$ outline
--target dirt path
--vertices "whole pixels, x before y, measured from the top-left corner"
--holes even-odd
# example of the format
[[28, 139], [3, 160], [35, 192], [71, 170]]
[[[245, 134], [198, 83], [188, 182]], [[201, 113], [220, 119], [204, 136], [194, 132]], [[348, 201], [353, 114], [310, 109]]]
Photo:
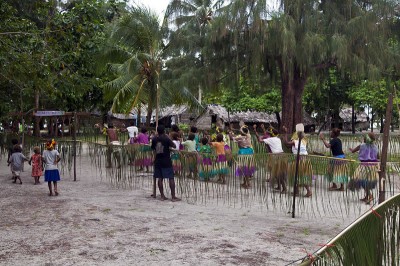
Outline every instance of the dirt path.
[[161, 265], [231, 265], [285, 265], [317, 249], [319, 244], [325, 242], [334, 236], [352, 221], [355, 217], [341, 218], [327, 216], [315, 218], [300, 218], [292, 219], [289, 215], [256, 208], [234, 208], [208, 202], [206, 206], [190, 204], [186, 200], [176, 203], [151, 199], [149, 188], [133, 190], [115, 189], [107, 182], [100, 179], [92, 167], [82, 167], [90, 164], [87, 156], [83, 156], [78, 165], [78, 181], [74, 183], [69, 175], [64, 175], [59, 185], [60, 197], [47, 197], [47, 185], [43, 183], [34, 187], [30, 173], [30, 166], [26, 165], [25, 170], [22, 174], [23, 185], [12, 184], [9, 172], [4, 160], [0, 162], [0, 204], [1, 208], [0, 223], [0, 265]]

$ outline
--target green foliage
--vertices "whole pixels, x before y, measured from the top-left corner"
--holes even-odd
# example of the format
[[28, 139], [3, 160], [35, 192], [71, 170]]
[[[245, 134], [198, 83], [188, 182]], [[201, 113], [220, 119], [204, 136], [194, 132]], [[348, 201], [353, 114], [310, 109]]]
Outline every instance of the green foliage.
[[400, 203], [400, 196], [396, 195], [378, 206], [370, 210], [359, 219], [357, 220], [322, 248], [313, 254], [312, 257], [305, 258], [300, 265], [371, 265], [400, 265], [398, 233], [399, 229], [400, 216], [398, 215]]
[[108, 29], [106, 37], [107, 41], [103, 48], [99, 63], [100, 65], [107, 66], [113, 76], [111, 81], [109, 81], [103, 85], [105, 93], [105, 100], [113, 100], [112, 111], [114, 112], [129, 113], [133, 107], [136, 107], [142, 103], [148, 103], [148, 108], [147, 121], [149, 124], [151, 113], [156, 104], [157, 93], [157, 88], [160, 84], [159, 75], [162, 69], [162, 54], [164, 47], [162, 36], [162, 32], [156, 14], [145, 8], [137, 7], [131, 9], [130, 12], [124, 15], [113, 23]]
[[239, 86], [236, 90], [228, 89], [224, 89], [220, 98], [220, 102], [216, 102], [233, 111], [244, 111], [249, 110], [270, 112], [271, 113], [280, 111], [280, 97], [281, 97], [279, 89], [273, 87], [268, 90], [261, 88], [257, 86], [250, 86], [249, 83], [251, 82], [246, 82], [242, 79]]
[[353, 89], [349, 93], [350, 98], [355, 102], [357, 106], [369, 106], [376, 114], [380, 115], [384, 115], [387, 105], [387, 101], [389, 92], [387, 87], [386, 80], [374, 81], [366, 81], [361, 82], [361, 84]]
[[179, 129], [183, 131], [184, 132], [188, 132], [189, 128], [189, 124], [181, 123], [179, 124], [178, 125]]
[[[0, 116], [7, 116], [8, 112], [20, 110], [25, 111], [34, 107], [42, 109], [81, 110], [89, 110], [103, 105], [98, 101], [102, 94], [99, 85], [101, 80], [94, 75], [95, 71], [93, 57], [97, 53], [100, 44], [104, 42], [104, 25], [116, 15], [118, 9], [124, 7], [114, 1], [107, 2], [103, 0], [80, 0], [61, 3], [57, 1], [3, 1], [0, 5], [0, 17], [5, 18], [0, 21], [0, 43], [2, 48], [0, 52], [0, 62], [2, 66], [2, 72], [0, 76], [0, 92], [12, 91], [14, 93], [5, 93], [13, 104], [0, 109]], [[39, 105], [35, 107], [35, 96], [39, 101]]]
[[[305, 88], [303, 99], [305, 110], [309, 113], [317, 112], [320, 119], [326, 115], [333, 116], [331, 115], [337, 116], [344, 105], [351, 105], [355, 100], [348, 95], [357, 87], [355, 82], [351, 80], [350, 75], [341, 73], [335, 68], [331, 68], [326, 71], [325, 75], [321, 81], [310, 81]], [[356, 104], [356, 106], [362, 106]]]

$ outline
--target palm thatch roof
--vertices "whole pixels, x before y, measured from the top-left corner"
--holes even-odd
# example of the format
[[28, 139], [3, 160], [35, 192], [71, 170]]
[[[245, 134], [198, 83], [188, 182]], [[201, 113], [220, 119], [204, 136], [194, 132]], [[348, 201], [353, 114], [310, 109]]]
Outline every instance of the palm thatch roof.
[[211, 115], [217, 115], [222, 121], [226, 123], [233, 122], [238, 122], [242, 121], [246, 123], [278, 123], [275, 115], [264, 112], [252, 111], [237, 112], [229, 113], [226, 108], [220, 105], [215, 104], [211, 104], [207, 106], [208, 113]]
[[242, 121], [246, 123], [278, 123], [277, 119], [275, 114], [271, 114], [264, 112], [251, 111], [248, 111], [244, 112], [239, 112], [233, 113], [231, 118], [231, 122], [238, 122]]
[[[180, 115], [184, 113], [189, 110], [189, 106], [187, 105], [170, 105], [172, 106], [168, 106], [161, 108], [160, 107], [159, 115], [159, 119], [170, 116], [175, 116]], [[138, 108], [133, 108], [129, 114], [125, 114], [113, 113], [110, 110], [107, 114], [111, 116], [120, 119], [133, 119], [137, 117], [138, 113]], [[142, 105], [140, 109], [141, 115], [141, 116], [145, 116], [147, 113], [147, 105]], [[156, 111], [155, 108], [152, 112], [152, 117], [156, 117]]]
[[225, 107], [222, 106], [217, 104], [211, 104], [207, 105], [207, 110], [210, 115], [216, 115], [222, 120], [225, 122], [228, 122], [230, 119], [232, 114], [229, 114]]
[[[342, 120], [347, 123], [351, 123], [352, 121], [352, 108], [344, 108], [340, 111], [339, 115]], [[362, 111], [357, 111], [355, 112], [356, 118], [356, 122], [366, 122], [368, 121], [368, 117], [366, 113]]]

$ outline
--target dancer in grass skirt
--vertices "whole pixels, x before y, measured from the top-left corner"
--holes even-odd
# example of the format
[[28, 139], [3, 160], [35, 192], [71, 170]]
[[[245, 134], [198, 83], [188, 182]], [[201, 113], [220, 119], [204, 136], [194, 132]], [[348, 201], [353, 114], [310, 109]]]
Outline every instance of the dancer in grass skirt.
[[271, 152], [268, 158], [268, 167], [271, 173], [271, 178], [270, 182], [272, 187], [276, 184], [278, 185], [273, 189], [282, 193], [287, 193], [287, 180], [288, 156], [283, 153], [282, 142], [279, 136], [279, 132], [275, 128], [269, 127], [269, 133], [270, 137], [262, 139], [262, 140], [268, 147]]
[[211, 147], [212, 145], [215, 149], [217, 157], [216, 160], [215, 172], [218, 176], [218, 178], [217, 182], [224, 184], [226, 183], [226, 176], [228, 173], [228, 166], [226, 157], [225, 152], [225, 147], [226, 145], [224, 141], [222, 133], [218, 133], [216, 137], [216, 141], [215, 142], [211, 142]]
[[375, 136], [373, 132], [370, 132], [364, 136], [364, 143], [360, 145], [353, 149], [349, 148], [352, 153], [359, 152], [358, 158], [359, 156], [360, 163], [355, 172], [353, 177], [354, 181], [352, 186], [348, 185], [350, 189], [356, 189], [363, 188], [365, 191], [365, 197], [359, 200], [366, 202], [368, 205], [373, 199], [371, 190], [376, 188], [377, 183], [379, 179], [379, 171], [378, 148], [374, 143], [375, 139]]
[[196, 176], [197, 170], [197, 156], [198, 156], [196, 148], [195, 134], [193, 133], [189, 133], [188, 138], [186, 141], [182, 142], [185, 151], [187, 151], [187, 152], [184, 156], [184, 161], [182, 164], [186, 166], [184, 170], [188, 172], [187, 178], [193, 178]]
[[[262, 135], [259, 134], [257, 130], [257, 125], [255, 124], [254, 123], [253, 127], [255, 134], [257, 138], [258, 142], [264, 142], [263, 140], [271, 137], [271, 135], [266, 129], [264, 125], [265, 124], [261, 124], [261, 126], [260, 126], [263, 133]], [[271, 151], [268, 145], [266, 147], [268, 153], [271, 153]]]
[[139, 167], [138, 171], [139, 170], [143, 170], [145, 166], [146, 167], [146, 171], [149, 172], [149, 168], [153, 163], [153, 153], [150, 145], [149, 144], [149, 137], [147, 133], [147, 129], [144, 127], [142, 127], [140, 132], [137, 137], [137, 154], [135, 162], [135, 166]]
[[[294, 193], [298, 194], [298, 188], [303, 186], [307, 192], [304, 196], [307, 197], [311, 197], [312, 193], [310, 187], [312, 184], [312, 178], [313, 174], [312, 167], [310, 160], [304, 155], [308, 155], [307, 148], [307, 140], [303, 132], [301, 132], [300, 153], [299, 151], [300, 157], [298, 169], [298, 176], [297, 183], [299, 187], [294, 188]], [[298, 134], [296, 131], [292, 136], [290, 141], [287, 141], [287, 134], [284, 135], [284, 139], [285, 145], [291, 148], [292, 152], [295, 156], [291, 158], [288, 163], [288, 170], [289, 184], [294, 186], [294, 182], [296, 167], [296, 157], [298, 152], [299, 138]], [[286, 127], [283, 127], [283, 132], [286, 133], [287, 131]]]
[[[332, 186], [328, 189], [331, 191], [337, 190], [340, 191], [344, 191], [344, 183], [347, 183], [348, 181], [349, 164], [344, 160], [339, 160], [345, 158], [342, 148], [342, 143], [339, 137], [340, 133], [340, 129], [336, 128], [333, 128], [330, 134], [331, 139], [329, 143], [325, 141], [323, 133], [320, 133], [319, 137], [323, 142], [326, 147], [331, 149], [332, 156], [338, 160], [333, 160], [329, 162], [327, 172], [327, 177], [329, 182], [332, 182]], [[340, 187], [338, 189], [336, 183], [340, 183]]]
[[239, 150], [238, 153], [238, 166], [236, 170], [236, 176], [243, 178], [243, 182], [240, 186], [245, 189], [250, 188], [250, 180], [253, 175], [255, 171], [254, 152], [251, 141], [251, 138], [248, 127], [244, 125], [240, 129], [240, 135], [235, 137], [231, 131], [230, 133], [234, 141], [237, 142]]
[[230, 144], [230, 136], [223, 130], [219, 127], [216, 128], [216, 132], [214, 135], [213, 133], [212, 142], [218, 142], [217, 139], [217, 135], [220, 134], [222, 135], [224, 144], [224, 149], [225, 157], [227, 164], [227, 166], [231, 166], [232, 164], [233, 157], [232, 154], [232, 150], [229, 144]]
[[171, 134], [170, 135], [172, 140], [176, 147], [177, 148], [173, 149], [172, 148], [173, 152], [171, 155], [171, 158], [174, 171], [175, 175], [179, 175], [179, 174], [181, 170], [181, 164], [179, 151], [181, 146], [181, 143], [178, 132], [171, 132]]
[[213, 167], [212, 158], [213, 156], [211, 147], [208, 144], [208, 138], [204, 136], [201, 140], [201, 145], [199, 153], [199, 159], [200, 169], [199, 176], [201, 180], [205, 180], [208, 181], [213, 175]]

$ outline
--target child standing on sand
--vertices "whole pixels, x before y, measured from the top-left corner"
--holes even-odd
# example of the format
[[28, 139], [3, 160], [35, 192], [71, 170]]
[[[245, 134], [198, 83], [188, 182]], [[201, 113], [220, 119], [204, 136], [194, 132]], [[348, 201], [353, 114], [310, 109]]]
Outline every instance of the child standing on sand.
[[51, 182], [53, 182], [55, 196], [59, 195], [57, 188], [57, 181], [60, 181], [60, 176], [57, 164], [60, 160], [59, 152], [55, 149], [55, 147], [56, 143], [54, 139], [53, 140], [49, 140], [46, 144], [46, 149], [43, 153], [43, 160], [45, 163], [45, 181], [48, 182], [49, 192], [49, 196], [53, 196], [53, 192]]
[[44, 175], [43, 174], [43, 162], [42, 157], [40, 153], [40, 148], [37, 146], [36, 145], [33, 149], [34, 153], [31, 157], [29, 161], [29, 164], [32, 165], [32, 177], [34, 177], [34, 185], [39, 184], [40, 184], [40, 180], [39, 182], [40, 176]]
[[11, 168], [14, 180], [13, 183], [16, 183], [17, 178], [20, 182], [21, 185], [22, 183], [22, 181], [20, 177], [20, 173], [23, 169], [23, 165], [24, 161], [28, 161], [28, 160], [22, 153], [22, 149], [20, 145], [16, 144], [15, 146], [14, 144], [14, 153], [12, 153], [12, 154], [9, 161], [11, 165]]
[[16, 139], [12, 139], [11, 142], [10, 146], [8, 148], [7, 167], [8, 165], [10, 168], [10, 172], [11, 170], [12, 178], [10, 179], [14, 179], [14, 177], [12, 173], [12, 167], [9, 165], [11, 164], [10, 161], [11, 156], [14, 152], [14, 146], [18, 144], [18, 140]]

